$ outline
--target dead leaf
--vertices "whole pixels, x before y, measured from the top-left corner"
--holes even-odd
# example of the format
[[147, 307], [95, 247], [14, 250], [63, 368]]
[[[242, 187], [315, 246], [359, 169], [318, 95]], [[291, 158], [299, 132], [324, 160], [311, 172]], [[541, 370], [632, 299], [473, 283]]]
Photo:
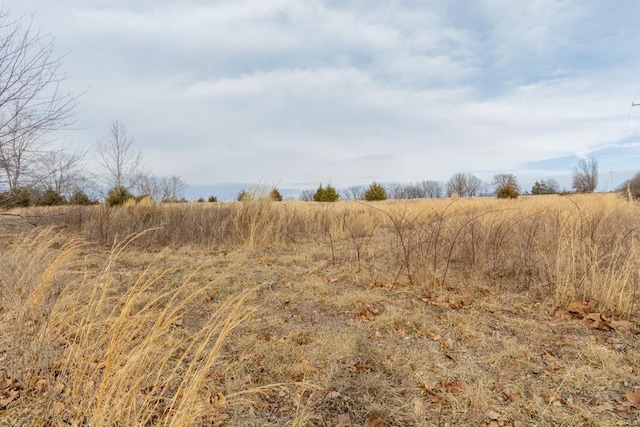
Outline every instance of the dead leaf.
[[438, 334], [432, 332], [428, 332], [425, 334], [428, 339], [435, 341], [440, 341], [442, 338], [442, 336]]
[[327, 399], [331, 399], [331, 400], [339, 398], [341, 395], [340, 393], [336, 391], [331, 391], [333, 392], [328, 393], [326, 397]]
[[5, 409], [12, 401], [16, 400], [19, 396], [19, 392], [11, 392], [8, 397], [0, 400], [0, 409]]
[[454, 309], [460, 309], [466, 307], [470, 305], [470, 303], [468, 300], [464, 299], [461, 299], [450, 302], [450, 307]]
[[47, 391], [48, 387], [48, 383], [46, 379], [42, 377], [38, 376], [37, 375], [34, 379], [34, 389], [35, 391], [43, 393]]
[[373, 371], [373, 367], [371, 365], [363, 363], [357, 363], [352, 366], [352, 371], [355, 372], [369, 372]]
[[214, 406], [225, 406], [227, 402], [227, 398], [220, 392], [210, 398], [210, 403]]
[[349, 414], [341, 414], [336, 417], [336, 427], [351, 427], [352, 425], [351, 419]]
[[293, 373], [289, 375], [289, 379], [294, 382], [303, 382], [305, 377], [304, 373], [298, 372], [297, 373]]
[[437, 383], [433, 381], [429, 380], [424, 380], [422, 384], [422, 386], [425, 390], [429, 392], [433, 392], [437, 385]]
[[447, 392], [455, 394], [456, 393], [460, 393], [465, 391], [468, 389], [468, 385], [466, 382], [462, 381], [453, 381], [444, 384], [444, 387]]
[[577, 317], [581, 317], [586, 314], [590, 311], [590, 307], [582, 301], [578, 300], [575, 300], [568, 304], [567, 310], [569, 313]]
[[370, 289], [375, 288], [380, 288], [393, 289], [394, 287], [394, 283], [384, 282], [378, 278], [376, 278], [372, 283], [371, 281], [368, 285]]
[[506, 387], [503, 391], [503, 393], [506, 399], [511, 402], [515, 402], [522, 398], [521, 394], [518, 392], [514, 392], [510, 389]]
[[61, 402], [57, 402], [53, 405], [52, 409], [54, 414], [56, 415], [60, 415], [65, 409], [65, 405]]
[[9, 378], [6, 378], [1, 381], [0, 382], [0, 389], [7, 389], [11, 387], [13, 383], [13, 380]]
[[539, 406], [545, 406], [546, 404], [545, 399], [539, 395], [535, 393], [534, 392], [532, 397], [534, 402]]
[[377, 308], [367, 307], [362, 307], [353, 311], [354, 316], [364, 321], [370, 321], [375, 319], [375, 318], [380, 312]]
[[488, 419], [496, 421], [497, 420], [501, 418], [500, 414], [494, 411], [490, 411], [485, 414], [485, 415]]
[[364, 427], [387, 427], [388, 424], [383, 420], [375, 415], [371, 415], [365, 420]]
[[62, 394], [64, 392], [65, 388], [65, 387], [64, 383], [58, 382], [57, 382], [53, 388], [54, 393], [58, 394]]
[[374, 336], [374, 338], [378, 340], [383, 338], [383, 336], [380, 332], [376, 330]]
[[626, 331], [630, 331], [632, 330], [634, 326], [632, 322], [623, 320], [615, 321], [617, 320], [611, 320], [610, 324], [615, 330], [624, 332]]
[[610, 321], [606, 316], [601, 313], [591, 313], [584, 316], [585, 323], [589, 326], [596, 329], [609, 330], [614, 330], [615, 328], [611, 325]]
[[640, 392], [633, 392], [629, 391], [625, 393], [625, 395], [628, 401], [636, 405], [640, 405]]
[[593, 408], [594, 412], [598, 413], [603, 412], [610, 412], [614, 410], [615, 409], [613, 405], [611, 403], [607, 402], [602, 404], [597, 406], [598, 407]]

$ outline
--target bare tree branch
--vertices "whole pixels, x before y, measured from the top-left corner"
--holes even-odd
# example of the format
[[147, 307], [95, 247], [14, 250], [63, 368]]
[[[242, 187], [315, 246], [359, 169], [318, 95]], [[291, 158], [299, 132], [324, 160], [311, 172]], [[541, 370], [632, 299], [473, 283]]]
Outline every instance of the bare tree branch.
[[[6, 143], [7, 139], [22, 138], [29, 133], [33, 139], [44, 133], [65, 128], [73, 124], [73, 113], [77, 96], [63, 87], [67, 77], [62, 71], [63, 57], [55, 56], [54, 47], [55, 37], [44, 35], [33, 28], [32, 20], [12, 19], [9, 13], [0, 10], [0, 144]], [[17, 128], [12, 125], [19, 123]]]
[[141, 153], [135, 149], [134, 143], [134, 139], [128, 136], [126, 126], [117, 120], [111, 123], [109, 127], [109, 134], [99, 141], [97, 146], [98, 156], [98, 161], [106, 173], [106, 182], [110, 188], [129, 188], [132, 184], [130, 181], [139, 170], [141, 159]]

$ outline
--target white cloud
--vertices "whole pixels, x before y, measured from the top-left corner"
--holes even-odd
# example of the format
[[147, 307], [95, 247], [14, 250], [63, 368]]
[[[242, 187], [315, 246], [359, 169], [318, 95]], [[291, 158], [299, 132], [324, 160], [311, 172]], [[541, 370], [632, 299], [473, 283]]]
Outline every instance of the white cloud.
[[340, 186], [365, 183], [372, 178], [385, 181], [444, 179], [458, 170], [490, 175], [497, 171], [527, 174], [527, 162], [592, 153], [619, 143], [640, 64], [634, 52], [619, 46], [639, 41], [634, 29], [638, 6], [618, 1], [608, 8], [587, 2], [541, 0], [525, 3], [502, 0], [475, 2], [387, 2], [296, 0], [217, 2], [124, 2], [82, 1], [59, 3], [15, 0], [5, 6], [23, 11], [35, 8], [37, 21], [59, 34], [60, 51], [72, 49], [66, 61], [79, 88], [91, 87], [79, 105], [79, 131], [72, 137], [93, 142], [105, 131], [109, 121], [118, 118], [136, 135], [147, 162], [156, 174], [179, 174], [192, 183], [272, 181], [284, 184], [331, 181]]

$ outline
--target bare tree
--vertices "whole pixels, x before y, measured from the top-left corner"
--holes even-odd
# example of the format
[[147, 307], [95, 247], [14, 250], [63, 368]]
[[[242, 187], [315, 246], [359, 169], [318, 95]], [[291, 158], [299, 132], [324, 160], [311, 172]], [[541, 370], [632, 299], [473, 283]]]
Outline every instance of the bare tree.
[[117, 120], [111, 123], [109, 127], [109, 133], [99, 141], [97, 146], [98, 156], [98, 161], [106, 173], [105, 181], [110, 188], [129, 188], [131, 185], [131, 180], [139, 170], [141, 159], [141, 153], [135, 149], [134, 143], [134, 139], [128, 136], [126, 126]]
[[43, 175], [42, 180], [43, 186], [63, 196], [69, 197], [75, 192], [79, 190], [85, 191], [92, 185], [87, 182], [86, 172], [83, 169], [83, 162], [86, 153], [82, 151], [55, 150], [41, 154], [38, 164]]
[[351, 186], [341, 191], [341, 197], [345, 200], [364, 200], [364, 193], [367, 187], [359, 185]]
[[63, 129], [72, 124], [72, 117], [77, 96], [63, 87], [67, 77], [62, 71], [63, 58], [55, 55], [53, 42], [54, 38], [49, 35], [42, 35], [32, 27], [32, 22], [12, 18], [9, 13], [0, 10], [0, 145], [14, 138], [21, 138], [26, 134], [36, 137], [46, 132]]
[[482, 180], [472, 174], [456, 173], [447, 181], [446, 189], [447, 197], [456, 194], [461, 197], [469, 197], [476, 196], [482, 187]]
[[592, 193], [596, 189], [598, 182], [598, 163], [597, 158], [591, 157], [587, 159], [581, 159], [573, 170], [573, 182], [572, 187], [579, 193]]
[[[56, 56], [54, 52], [54, 38], [50, 35], [43, 35], [33, 28], [33, 21], [20, 18], [13, 18], [8, 12], [0, 10], [0, 190], [9, 190], [9, 195], [19, 190], [32, 193], [33, 186], [41, 182], [42, 175], [36, 164], [45, 144], [42, 139], [46, 133], [68, 128], [73, 122], [74, 106], [77, 96], [65, 88], [67, 77], [62, 71], [63, 57]], [[2, 205], [11, 205], [13, 197], [4, 195]]]
[[560, 186], [556, 179], [547, 179], [546, 182], [546, 184], [550, 192], [554, 194], [559, 192], [560, 190]]
[[63, 129], [72, 124], [72, 118], [76, 96], [63, 88], [67, 76], [61, 71], [63, 60], [54, 54], [53, 37], [41, 34], [32, 28], [32, 22], [13, 18], [8, 12], [0, 11], [0, 167], [5, 188], [13, 192], [19, 187], [29, 187], [41, 180], [35, 163], [44, 144], [40, 138], [47, 132]]
[[444, 192], [444, 184], [440, 181], [423, 181], [419, 184], [422, 192], [422, 197], [429, 198], [440, 198]]
[[150, 196], [155, 200], [159, 199], [160, 192], [158, 180], [153, 176], [146, 172], [138, 171], [130, 178], [130, 182], [131, 188], [135, 195], [139, 197]]
[[42, 145], [35, 137], [32, 132], [22, 132], [19, 117], [15, 117], [13, 122], [6, 131], [8, 133], [0, 144], [0, 170], [6, 186], [11, 193], [22, 187], [28, 188], [39, 182], [36, 176], [38, 169], [36, 165]]
[[517, 179], [514, 174], [503, 173], [505, 174], [495, 174], [492, 181], [492, 185], [496, 191], [501, 188], [507, 187], [508, 186], [513, 188], [519, 191], [519, 184]]
[[307, 202], [314, 201], [314, 198], [315, 190], [303, 190], [299, 196], [299, 200], [304, 201], [309, 201]]
[[463, 173], [457, 173], [451, 176], [446, 186], [446, 193], [448, 197], [456, 195], [462, 197], [465, 195], [467, 184], [466, 175]]
[[388, 198], [393, 199], [404, 199], [406, 194], [405, 189], [405, 187], [401, 184], [395, 183], [391, 183], [386, 186], [386, 187]]
[[163, 202], [174, 202], [178, 201], [183, 198], [183, 193], [187, 186], [185, 182], [179, 177], [174, 175], [170, 176], [159, 178], [159, 185], [161, 194], [160, 199]]
[[424, 197], [421, 186], [417, 183], [415, 184], [408, 184], [404, 186], [404, 197], [407, 199], [415, 199], [422, 198]]
[[142, 172], [137, 172], [131, 180], [131, 187], [137, 196], [149, 196], [155, 200], [163, 202], [174, 202], [183, 198], [184, 191], [188, 185], [179, 177], [174, 175], [170, 176], [158, 177]]
[[466, 196], [470, 197], [477, 196], [483, 185], [483, 181], [474, 175], [469, 173], [467, 176], [467, 189]]

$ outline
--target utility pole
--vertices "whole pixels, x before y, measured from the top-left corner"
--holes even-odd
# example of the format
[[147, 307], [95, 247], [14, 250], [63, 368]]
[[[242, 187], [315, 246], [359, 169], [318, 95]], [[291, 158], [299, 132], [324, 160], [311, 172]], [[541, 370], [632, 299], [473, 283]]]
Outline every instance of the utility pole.
[[613, 177], [614, 171], [612, 170], [611, 169], [608, 173], [610, 174], [611, 178], [610, 182], [611, 186], [611, 191], [609, 192], [613, 192], [614, 187], [613, 182]]

